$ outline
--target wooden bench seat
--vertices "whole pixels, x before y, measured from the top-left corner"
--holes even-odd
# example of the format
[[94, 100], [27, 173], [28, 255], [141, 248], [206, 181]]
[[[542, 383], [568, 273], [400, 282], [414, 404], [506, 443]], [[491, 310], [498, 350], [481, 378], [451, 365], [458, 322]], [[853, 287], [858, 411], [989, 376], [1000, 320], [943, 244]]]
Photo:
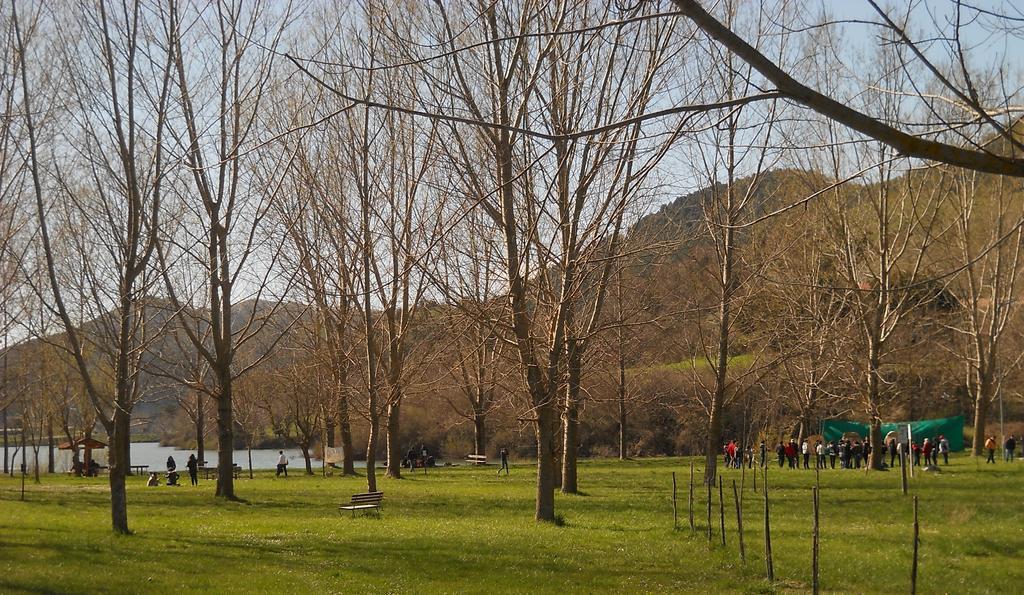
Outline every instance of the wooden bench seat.
[[487, 465], [487, 459], [486, 455], [468, 454], [465, 459], [468, 464], [477, 465]]
[[343, 504], [339, 505], [339, 514], [343, 511], [351, 511], [354, 519], [356, 510], [375, 510], [378, 516], [380, 515], [380, 510], [383, 497], [383, 492], [374, 492], [355, 494], [351, 497], [349, 504]]

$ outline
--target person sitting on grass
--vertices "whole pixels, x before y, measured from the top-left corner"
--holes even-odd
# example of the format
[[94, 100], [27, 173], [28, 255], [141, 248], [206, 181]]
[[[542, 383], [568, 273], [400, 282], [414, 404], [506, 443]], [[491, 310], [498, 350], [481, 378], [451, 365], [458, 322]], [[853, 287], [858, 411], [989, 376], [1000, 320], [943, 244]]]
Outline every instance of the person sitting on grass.
[[986, 464], [990, 463], [995, 464], [994, 452], [997, 444], [994, 436], [989, 436], [984, 445], [985, 449], [989, 452], [986, 460]]
[[150, 472], [149, 477], [147, 483], [147, 487], [155, 487], [160, 485], [159, 481], [158, 472]]

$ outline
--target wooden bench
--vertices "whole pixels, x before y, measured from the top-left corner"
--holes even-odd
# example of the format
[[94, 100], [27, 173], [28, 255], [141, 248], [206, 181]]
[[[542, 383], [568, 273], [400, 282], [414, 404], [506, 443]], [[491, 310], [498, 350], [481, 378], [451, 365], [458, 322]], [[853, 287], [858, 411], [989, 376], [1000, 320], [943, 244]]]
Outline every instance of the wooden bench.
[[345, 504], [339, 505], [339, 514], [343, 511], [351, 511], [354, 519], [356, 510], [375, 510], [379, 517], [381, 504], [383, 497], [383, 492], [378, 491], [353, 495], [349, 504]]
[[468, 454], [465, 459], [468, 464], [475, 465], [487, 465], [487, 459], [486, 455], [474, 454]]
[[[209, 480], [212, 476], [215, 480], [219, 471], [217, 466], [209, 467], [200, 465], [197, 470], [203, 472], [205, 480]], [[233, 479], [239, 479], [243, 468], [237, 464], [234, 464], [233, 469]]]

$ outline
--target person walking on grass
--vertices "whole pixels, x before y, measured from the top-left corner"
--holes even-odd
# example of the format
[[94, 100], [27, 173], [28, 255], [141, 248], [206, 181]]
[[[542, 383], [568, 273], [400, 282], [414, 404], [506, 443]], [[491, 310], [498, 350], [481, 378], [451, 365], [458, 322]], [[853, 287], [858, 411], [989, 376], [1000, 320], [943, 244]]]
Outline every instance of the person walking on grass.
[[288, 476], [287, 471], [288, 461], [287, 457], [283, 453], [283, 451], [279, 451], [279, 457], [276, 468], [276, 477], [280, 477], [283, 472], [286, 479]]
[[895, 439], [890, 439], [888, 445], [888, 451], [890, 460], [889, 467], [894, 469], [897, 456], [897, 445]]
[[933, 445], [928, 438], [925, 438], [922, 447], [922, 451], [924, 456], [925, 462], [925, 466], [931, 466], [932, 464]]
[[1016, 446], [1016, 441], [1012, 433], [1006, 440], [1004, 444], [1004, 457], [1006, 462], [1012, 462], [1014, 458], [1014, 453]]
[[834, 440], [829, 443], [828, 448], [828, 452], [830, 468], [835, 470], [835, 465], [838, 452], [837, 446]]
[[188, 461], [187, 461], [186, 465], [190, 479], [191, 486], [198, 486], [197, 472], [198, 474], [198, 462], [194, 454], [191, 454]]
[[762, 440], [759, 447], [760, 457], [760, 467], [763, 468], [767, 465], [767, 448], [766, 444], [764, 440]]
[[501, 466], [497, 473], [500, 476], [501, 471], [504, 470], [507, 476], [509, 475], [508, 452], [507, 448], [503, 447], [499, 452], [501, 462]]
[[776, 452], [778, 460], [778, 464], [779, 468], [783, 468], [786, 457], [786, 448], [782, 442], [780, 441], [776, 448]]
[[809, 469], [809, 460], [811, 452], [811, 448], [807, 441], [808, 440], [803, 440], [801, 446], [801, 451], [803, 459], [803, 469]]
[[994, 436], [989, 436], [984, 445], [985, 449], [989, 452], [986, 460], [986, 464], [990, 463], [995, 464], [994, 452], [997, 444], [995, 440]]

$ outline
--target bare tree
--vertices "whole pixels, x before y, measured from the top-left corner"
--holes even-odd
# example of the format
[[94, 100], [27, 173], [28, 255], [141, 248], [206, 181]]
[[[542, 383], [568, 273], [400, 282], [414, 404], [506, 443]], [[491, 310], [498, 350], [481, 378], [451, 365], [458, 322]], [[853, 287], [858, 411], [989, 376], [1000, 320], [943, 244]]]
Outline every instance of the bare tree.
[[[935, 21], [936, 32], [925, 39], [941, 41], [940, 49], [945, 50], [946, 65], [939, 65], [930, 41], [914, 41], [908, 27], [873, 0], [866, 1], [878, 16], [879, 37], [888, 47], [899, 46], [898, 59], [904, 72], [911, 73], [916, 77], [914, 87], [903, 92], [918, 99], [923, 107], [915, 112], [933, 116], [933, 121], [909, 122], [857, 109], [850, 104], [799, 82], [777, 61], [743, 39], [729, 25], [709, 14], [698, 0], [673, 0], [674, 4], [707, 35], [723, 45], [762, 74], [785, 97], [891, 148], [894, 153], [952, 165], [976, 171], [1024, 178], [1024, 160], [1019, 156], [1024, 146], [1012, 131], [1021, 109], [1013, 105], [1019, 84], [1002, 79], [989, 85], [988, 76], [971, 69], [967, 46], [962, 40], [963, 30], [978, 19], [994, 18], [997, 26], [1012, 32], [1016, 30], [1010, 11], [982, 9], [969, 3], [957, 2], [951, 4], [949, 17]], [[953, 104], [962, 115], [953, 119], [941, 118], [948, 110], [937, 108], [941, 104]], [[923, 135], [905, 130], [922, 123], [933, 130]], [[953, 140], [934, 139], [941, 134], [951, 132]], [[993, 136], [1004, 142], [995, 146], [988, 144]], [[982, 89], [994, 89], [997, 93], [982, 95]]]
[[986, 435], [986, 423], [990, 405], [1003, 384], [1003, 379], [1020, 365], [1021, 357], [1007, 352], [1005, 342], [1010, 323], [1017, 311], [1020, 287], [1022, 232], [1024, 228], [1024, 213], [1020, 199], [1020, 184], [1013, 180], [966, 171], [957, 171], [951, 176], [950, 185], [955, 196], [957, 217], [953, 242], [964, 269], [950, 288], [961, 307], [963, 316], [951, 326], [959, 336], [955, 352], [966, 363], [967, 379], [966, 383], [974, 402], [974, 436], [972, 452], [975, 457], [981, 455]]
[[[255, 354], [250, 361], [237, 361], [241, 348], [258, 337], [268, 321], [278, 315], [280, 302], [274, 295], [284, 295], [291, 280], [288, 276], [270, 281], [276, 271], [273, 264], [281, 239], [263, 228], [272, 200], [281, 187], [280, 175], [290, 167], [290, 157], [271, 152], [259, 153], [265, 121], [261, 116], [270, 85], [275, 82], [274, 51], [291, 19], [291, 5], [276, 7], [263, 2], [250, 5], [238, 1], [210, 6], [186, 6], [184, 12], [177, 2], [169, 2], [163, 15], [174, 56], [174, 82], [179, 114], [173, 136], [184, 154], [185, 177], [191, 178], [191, 190], [176, 188], [182, 202], [175, 217], [180, 226], [163, 235], [158, 253], [166, 289], [182, 328], [203, 359], [209, 364], [217, 410], [218, 456], [217, 497], [236, 499], [233, 480], [232, 382], [258, 364], [272, 349], [274, 338], [264, 336], [263, 348], [246, 351]], [[253, 184], [255, 168], [278, 173], [273, 184]], [[189, 282], [196, 277], [203, 280], [201, 287]], [[261, 254], [269, 262], [258, 263]]]
[[[40, 152], [33, 105], [35, 91], [22, 68], [23, 107], [40, 240], [45, 258], [52, 312], [58, 317], [87, 393], [110, 439], [109, 449], [112, 527], [116, 533], [129, 533], [125, 481], [129, 463], [131, 413], [142, 391], [139, 378], [140, 360], [147, 341], [144, 305], [150, 282], [150, 263], [158, 230], [166, 162], [163, 149], [172, 58], [162, 32], [142, 6], [123, 6], [109, 11], [105, 2], [94, 8], [84, 8], [66, 17], [87, 25], [79, 36], [60, 39], [65, 50], [60, 64], [75, 82], [67, 101], [76, 108], [64, 140], [78, 151], [69, 157], [80, 175], [74, 175], [58, 162], [54, 167], [56, 191], [43, 184], [44, 166]], [[77, 224], [66, 236], [83, 256], [79, 307], [96, 316], [86, 328], [76, 322], [65, 298], [66, 287], [51, 234], [52, 223], [62, 211], [68, 216], [65, 225]], [[26, 46], [17, 15], [13, 14], [20, 55], [25, 56]], [[109, 365], [98, 367], [87, 356], [91, 349]], [[101, 379], [104, 369], [111, 375], [109, 385]], [[56, 23], [57, 32], [76, 31]]]

